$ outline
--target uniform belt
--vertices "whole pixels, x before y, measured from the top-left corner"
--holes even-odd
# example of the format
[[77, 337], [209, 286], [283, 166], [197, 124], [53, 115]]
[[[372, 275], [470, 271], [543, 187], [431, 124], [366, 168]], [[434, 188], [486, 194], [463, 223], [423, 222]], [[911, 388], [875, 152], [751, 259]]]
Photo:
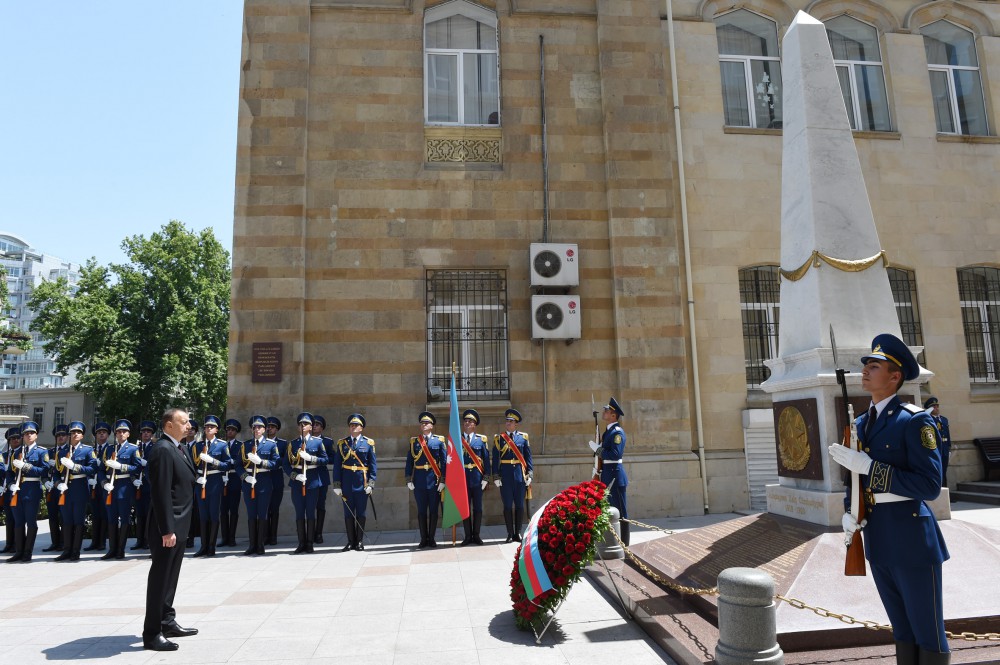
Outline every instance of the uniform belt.
[[505, 460], [501, 460], [501, 464], [520, 464], [520, 461], [516, 459], [503, 459]]
[[79, 474], [77, 475], [72, 475], [70, 476], [70, 480], [84, 479], [88, 477], [86, 474]]
[[426, 470], [430, 470], [431, 466], [428, 464], [424, 465], [414, 465], [413, 469]]
[[470, 470], [478, 468], [475, 464], [465, 464], [464, 467], [469, 470]]
[[224, 471], [218, 470], [208, 470], [206, 475], [212, 475], [221, 473], [225, 473]]
[[911, 497], [907, 497], [890, 493], [875, 493], [872, 495], [874, 505], [885, 503], [889, 503], [913, 500]]
[[358, 466], [349, 466], [345, 465], [341, 468], [353, 471], [367, 471], [366, 467]]
[[127, 474], [117, 474], [115, 478], [116, 483], [119, 480], [129, 479], [131, 475]]
[[[303, 466], [307, 470], [318, 468], [316, 464], [310, 464], [307, 463]], [[295, 469], [298, 470], [302, 469], [303, 467], [301, 464], [295, 466]]]
[[604, 459], [603, 462], [605, 464], [619, 464], [623, 462], [623, 459], [609, 460], [611, 459]]
[[21, 482], [21, 483], [28, 482], [40, 482], [40, 478], [32, 477], [22, 477]]

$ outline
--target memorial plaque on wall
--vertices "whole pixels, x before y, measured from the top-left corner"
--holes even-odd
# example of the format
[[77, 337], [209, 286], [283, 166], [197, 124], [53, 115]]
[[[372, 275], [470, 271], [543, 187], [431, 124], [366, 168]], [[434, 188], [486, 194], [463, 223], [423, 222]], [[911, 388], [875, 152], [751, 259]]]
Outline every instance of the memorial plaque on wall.
[[818, 427], [817, 403], [814, 398], [774, 403], [773, 408], [777, 449], [778, 471], [779, 476], [804, 479], [822, 479], [821, 445]]
[[252, 343], [252, 383], [261, 383], [282, 382], [282, 343], [277, 342]]

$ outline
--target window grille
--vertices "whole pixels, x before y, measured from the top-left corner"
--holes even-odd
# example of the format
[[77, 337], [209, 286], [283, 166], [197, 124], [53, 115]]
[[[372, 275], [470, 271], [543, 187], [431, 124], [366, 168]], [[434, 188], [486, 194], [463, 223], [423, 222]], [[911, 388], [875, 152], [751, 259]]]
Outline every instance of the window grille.
[[1000, 270], [989, 267], [958, 268], [959, 291], [970, 378], [973, 383], [996, 383], [1000, 382], [1000, 321]]
[[776, 357], [778, 352], [778, 336], [780, 289], [780, 271], [778, 266], [759, 266], [739, 270], [740, 295], [745, 358], [746, 381], [748, 389], [757, 389], [770, 375], [770, 371], [763, 362], [767, 359]]
[[507, 293], [506, 270], [429, 270], [426, 275], [427, 293], [427, 382], [428, 398], [433, 401], [447, 399], [453, 362], [457, 365], [456, 387], [459, 399], [471, 400], [510, 399], [510, 383], [508, 360]]
[[[923, 346], [922, 329], [917, 300], [915, 273], [909, 270], [890, 267], [887, 272], [903, 340], [908, 346]], [[925, 365], [924, 351], [917, 356], [918, 363]]]

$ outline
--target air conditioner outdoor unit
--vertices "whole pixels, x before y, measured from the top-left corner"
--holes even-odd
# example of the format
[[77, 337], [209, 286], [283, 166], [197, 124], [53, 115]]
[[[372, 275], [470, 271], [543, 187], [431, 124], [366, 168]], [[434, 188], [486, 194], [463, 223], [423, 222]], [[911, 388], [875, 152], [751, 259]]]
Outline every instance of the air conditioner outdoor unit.
[[530, 248], [531, 287], [562, 287], [577, 286], [579, 282], [578, 246], [574, 244], [532, 243]]
[[580, 299], [577, 295], [534, 295], [531, 302], [532, 308], [532, 339], [581, 339], [581, 322]]

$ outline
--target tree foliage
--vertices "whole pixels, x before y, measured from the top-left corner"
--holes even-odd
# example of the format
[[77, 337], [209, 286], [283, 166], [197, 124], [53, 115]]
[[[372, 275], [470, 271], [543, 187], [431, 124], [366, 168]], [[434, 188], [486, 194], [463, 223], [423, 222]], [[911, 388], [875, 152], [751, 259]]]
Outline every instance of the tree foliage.
[[43, 349], [56, 358], [60, 372], [75, 367], [79, 390], [92, 397], [99, 413], [106, 418], [156, 419], [168, 406], [182, 406], [197, 414], [224, 412], [226, 399], [230, 292], [229, 255], [209, 228], [197, 234], [173, 220], [147, 238], [140, 235], [127, 237], [121, 244], [131, 263], [100, 266], [93, 257], [82, 268], [75, 296], [64, 278], [37, 286], [28, 305], [38, 314], [31, 328], [48, 340]]
[[[25, 352], [31, 348], [31, 337], [15, 325], [8, 319], [2, 318], [0, 322], [0, 353], [5, 349], [18, 349]], [[8, 273], [4, 267], [0, 265], [0, 312], [7, 312], [11, 306], [9, 299], [9, 290], [7, 282]]]

